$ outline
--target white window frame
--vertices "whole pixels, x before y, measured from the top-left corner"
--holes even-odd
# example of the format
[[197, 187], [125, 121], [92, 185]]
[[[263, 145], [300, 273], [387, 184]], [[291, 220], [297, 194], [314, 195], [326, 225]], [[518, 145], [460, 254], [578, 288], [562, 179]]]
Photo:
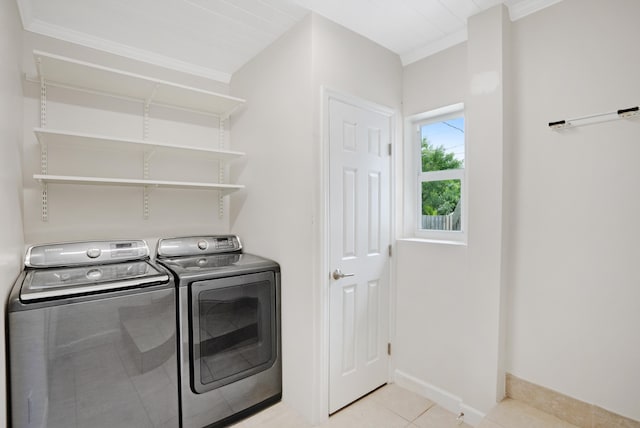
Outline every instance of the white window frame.
[[[464, 116], [464, 103], [457, 103], [406, 118], [405, 127], [407, 131], [405, 135], [405, 164], [408, 168], [408, 174], [405, 174], [405, 198], [404, 233], [406, 237], [438, 242], [466, 244], [467, 240], [468, 212], [467, 172], [468, 166], [466, 131], [466, 119], [465, 123], [465, 161], [463, 169], [422, 172], [421, 151], [421, 127], [428, 124]], [[428, 230], [421, 227], [421, 217], [422, 183], [430, 181], [439, 181], [443, 180], [461, 180], [461, 231]]]

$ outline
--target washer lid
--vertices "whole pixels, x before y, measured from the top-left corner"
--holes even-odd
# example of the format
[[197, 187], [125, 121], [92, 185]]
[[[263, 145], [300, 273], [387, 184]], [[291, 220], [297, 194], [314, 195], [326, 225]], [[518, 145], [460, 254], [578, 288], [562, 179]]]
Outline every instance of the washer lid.
[[168, 258], [156, 260], [161, 264], [171, 271], [175, 273], [182, 282], [181, 285], [196, 280], [203, 280], [243, 274], [251, 272], [279, 269], [279, 265], [274, 261], [246, 253], [241, 254], [224, 254]]
[[20, 300], [25, 301], [46, 300], [77, 295], [101, 292], [133, 287], [140, 287], [169, 282], [169, 275], [145, 261], [132, 261], [127, 262], [88, 266], [39, 269], [33, 269], [27, 270], [20, 294]]

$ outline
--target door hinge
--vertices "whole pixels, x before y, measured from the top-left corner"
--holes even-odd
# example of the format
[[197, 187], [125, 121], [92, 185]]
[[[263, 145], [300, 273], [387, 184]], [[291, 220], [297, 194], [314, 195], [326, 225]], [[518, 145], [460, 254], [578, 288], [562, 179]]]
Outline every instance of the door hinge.
[[391, 343], [388, 343], [387, 350], [388, 355], [390, 356], [391, 354]]
[[388, 153], [390, 157], [392, 154], [392, 145], [390, 144], [388, 144]]
[[388, 246], [388, 253], [389, 257], [392, 257], [392, 253], [393, 253], [392, 249], [392, 245], [390, 243]]

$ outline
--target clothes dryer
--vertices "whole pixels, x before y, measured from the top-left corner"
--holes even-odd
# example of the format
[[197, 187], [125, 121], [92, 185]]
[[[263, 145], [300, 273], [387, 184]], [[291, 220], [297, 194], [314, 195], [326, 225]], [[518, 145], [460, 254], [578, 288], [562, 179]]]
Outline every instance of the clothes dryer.
[[280, 321], [280, 267], [276, 262], [250, 254], [243, 253], [240, 239], [233, 235], [203, 236], [162, 239], [158, 243], [156, 260], [174, 274], [178, 290], [178, 306], [180, 378], [180, 394], [183, 428], [193, 428], [226, 426], [280, 400], [282, 392]]

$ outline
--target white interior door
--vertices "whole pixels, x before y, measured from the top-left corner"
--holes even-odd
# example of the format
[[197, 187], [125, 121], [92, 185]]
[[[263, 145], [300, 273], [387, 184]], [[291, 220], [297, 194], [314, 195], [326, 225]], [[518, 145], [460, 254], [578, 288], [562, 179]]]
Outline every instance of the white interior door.
[[329, 211], [329, 266], [331, 270], [329, 306], [330, 320], [329, 414], [336, 411], [387, 382], [388, 375], [389, 297], [390, 192], [390, 162], [389, 147], [391, 135], [391, 115], [330, 97], [328, 102], [330, 166]]

